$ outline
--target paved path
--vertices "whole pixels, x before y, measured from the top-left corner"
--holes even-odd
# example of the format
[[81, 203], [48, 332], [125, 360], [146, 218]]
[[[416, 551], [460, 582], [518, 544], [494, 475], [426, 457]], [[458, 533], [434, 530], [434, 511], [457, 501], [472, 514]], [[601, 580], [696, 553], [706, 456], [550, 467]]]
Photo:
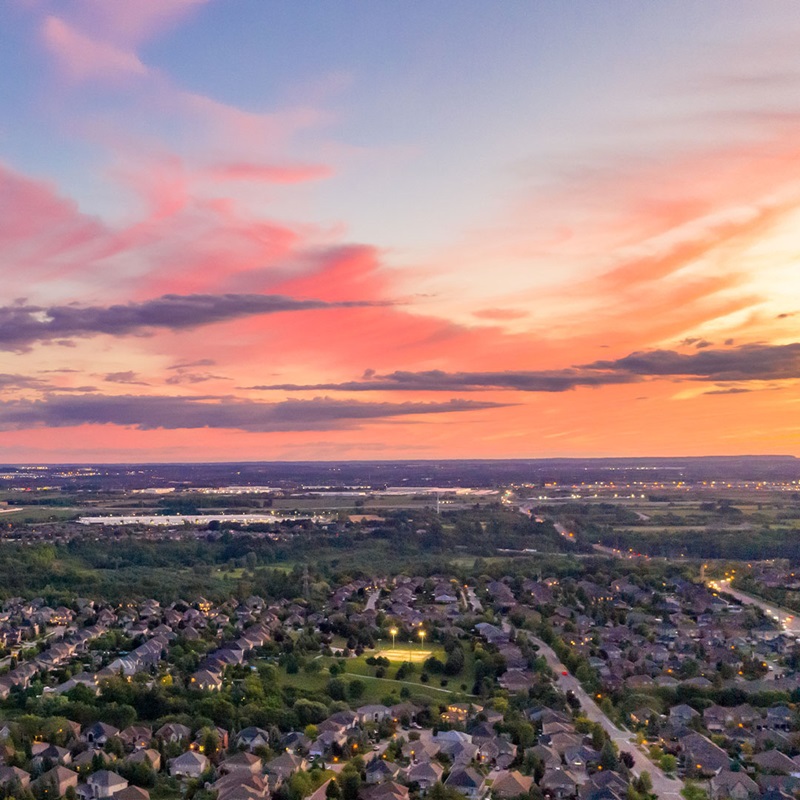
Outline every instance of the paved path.
[[681, 781], [669, 777], [644, 753], [631, 743], [631, 733], [621, 729], [614, 724], [587, 693], [576, 678], [568, 673], [566, 666], [561, 663], [553, 649], [541, 640], [528, 634], [529, 639], [538, 646], [548, 665], [556, 675], [555, 685], [563, 692], [572, 691], [579, 700], [584, 714], [592, 721], [600, 724], [621, 751], [628, 749], [634, 757], [635, 761], [632, 771], [637, 778], [644, 771], [648, 772], [652, 781], [654, 793], [663, 800], [681, 800], [680, 790], [684, 787]]

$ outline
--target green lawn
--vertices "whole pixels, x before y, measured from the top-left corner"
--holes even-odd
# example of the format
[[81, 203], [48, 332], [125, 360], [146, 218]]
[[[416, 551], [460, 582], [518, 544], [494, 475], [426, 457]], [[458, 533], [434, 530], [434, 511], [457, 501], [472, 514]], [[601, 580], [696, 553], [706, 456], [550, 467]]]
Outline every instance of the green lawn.
[[[430, 675], [427, 684], [421, 681], [421, 664], [402, 681], [396, 681], [395, 676], [399, 663], [393, 662], [385, 677], [380, 678], [375, 675], [376, 667], [367, 664], [366, 659], [371, 655], [379, 655], [381, 651], [375, 650], [345, 661], [346, 672], [341, 676], [346, 682], [351, 679], [362, 679], [365, 685], [364, 695], [357, 701], [358, 705], [380, 702], [383, 698], [393, 694], [400, 702], [400, 691], [404, 686], [409, 688], [411, 694], [425, 696], [436, 702], [443, 703], [453, 694], [469, 694], [474, 683], [474, 660], [471, 652], [465, 649], [465, 668], [458, 676]], [[283, 684], [305, 691], [314, 692], [324, 691], [330, 678], [328, 667], [335, 659], [323, 657], [315, 660], [322, 666], [320, 672], [307, 672], [303, 670], [295, 674], [287, 674], [284, 669], [280, 669], [280, 679]], [[442, 661], [446, 661], [446, 653], [439, 645], [424, 649]], [[443, 679], [447, 682], [447, 686], [440, 686]], [[466, 691], [460, 689], [462, 685], [466, 686]]]

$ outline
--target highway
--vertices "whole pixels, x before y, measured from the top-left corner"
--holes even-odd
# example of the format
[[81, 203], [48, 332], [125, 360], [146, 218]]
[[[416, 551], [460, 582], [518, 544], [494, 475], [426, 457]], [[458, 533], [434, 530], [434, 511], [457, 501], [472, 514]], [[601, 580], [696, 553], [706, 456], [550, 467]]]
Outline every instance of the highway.
[[790, 633], [800, 635], [800, 621], [795, 614], [791, 611], [731, 587], [731, 579], [717, 580], [711, 579], [706, 582], [708, 587], [718, 592], [726, 594], [736, 599], [744, 605], [753, 605], [759, 607], [768, 615], [780, 623], [784, 630]]
[[654, 793], [663, 800], [682, 800], [680, 792], [684, 784], [678, 779], [669, 777], [644, 753], [631, 743], [631, 733], [621, 729], [612, 722], [583, 688], [577, 679], [568, 672], [566, 666], [561, 663], [553, 649], [540, 639], [528, 634], [529, 640], [538, 646], [548, 665], [556, 675], [556, 686], [563, 692], [572, 691], [580, 702], [584, 714], [592, 721], [600, 724], [621, 751], [627, 750], [634, 756], [635, 762], [632, 771], [637, 778], [642, 772], [648, 772], [652, 781]]

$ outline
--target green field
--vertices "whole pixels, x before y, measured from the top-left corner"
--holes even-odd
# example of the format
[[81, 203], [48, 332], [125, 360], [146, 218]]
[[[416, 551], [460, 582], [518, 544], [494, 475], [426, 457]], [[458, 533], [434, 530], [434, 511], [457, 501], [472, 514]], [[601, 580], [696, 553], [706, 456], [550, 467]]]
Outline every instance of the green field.
[[[401, 702], [400, 691], [404, 686], [408, 687], [412, 696], [426, 697], [436, 703], [446, 703], [453, 694], [465, 695], [460, 689], [460, 683], [453, 688], [420, 683], [412, 678], [407, 681], [397, 681], [391, 678], [378, 678], [370, 675], [348, 672], [341, 676], [346, 682], [351, 679], [363, 680], [365, 693], [357, 700], [358, 705], [377, 703], [392, 696], [393, 702]], [[283, 668], [279, 671], [281, 683], [309, 693], [324, 692], [330, 678], [327, 668], [317, 673], [309, 673], [302, 671], [295, 674], [287, 674]]]
[[388, 659], [392, 662], [401, 663], [405, 662], [416, 663], [421, 663], [433, 655], [433, 651], [420, 648], [405, 648], [399, 647], [397, 648], [380, 649], [380, 656]]
[[[474, 658], [470, 650], [465, 650], [465, 666], [461, 673], [455, 676], [429, 675], [427, 683], [421, 680], [423, 662], [432, 656], [444, 662], [448, 655], [439, 645], [422, 647], [415, 645], [392, 647], [391, 642], [345, 661], [345, 674], [338, 676], [344, 679], [363, 679], [366, 691], [358, 703], [379, 702], [383, 698], [392, 695], [399, 697], [400, 689], [407, 686], [413, 695], [421, 695], [442, 703], [453, 694], [468, 694], [474, 683]], [[281, 683], [309, 692], [323, 691], [330, 679], [329, 666], [339, 659], [320, 657], [316, 659], [321, 668], [316, 672], [301, 671], [289, 675], [284, 669], [280, 669]], [[377, 667], [366, 662], [370, 656], [381, 656], [391, 660], [391, 667], [386, 670], [386, 676], [380, 677], [376, 676]], [[403, 680], [399, 681], [394, 678], [398, 667], [405, 662], [410, 662], [417, 668]]]

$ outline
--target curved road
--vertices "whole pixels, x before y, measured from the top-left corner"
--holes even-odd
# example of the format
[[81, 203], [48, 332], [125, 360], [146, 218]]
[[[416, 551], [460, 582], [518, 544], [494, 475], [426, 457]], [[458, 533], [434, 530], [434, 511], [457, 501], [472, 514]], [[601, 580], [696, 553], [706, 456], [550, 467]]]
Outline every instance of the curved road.
[[599, 723], [621, 751], [629, 750], [634, 757], [635, 761], [632, 773], [637, 777], [644, 771], [648, 772], [652, 781], [654, 793], [664, 800], [682, 800], [680, 793], [684, 783], [674, 778], [668, 777], [649, 757], [630, 742], [631, 734], [619, 728], [612, 722], [583, 688], [577, 679], [568, 672], [566, 666], [561, 663], [553, 649], [540, 639], [528, 634], [529, 639], [538, 646], [548, 665], [556, 675], [556, 686], [563, 692], [571, 690], [581, 703], [582, 710], [591, 721]]

